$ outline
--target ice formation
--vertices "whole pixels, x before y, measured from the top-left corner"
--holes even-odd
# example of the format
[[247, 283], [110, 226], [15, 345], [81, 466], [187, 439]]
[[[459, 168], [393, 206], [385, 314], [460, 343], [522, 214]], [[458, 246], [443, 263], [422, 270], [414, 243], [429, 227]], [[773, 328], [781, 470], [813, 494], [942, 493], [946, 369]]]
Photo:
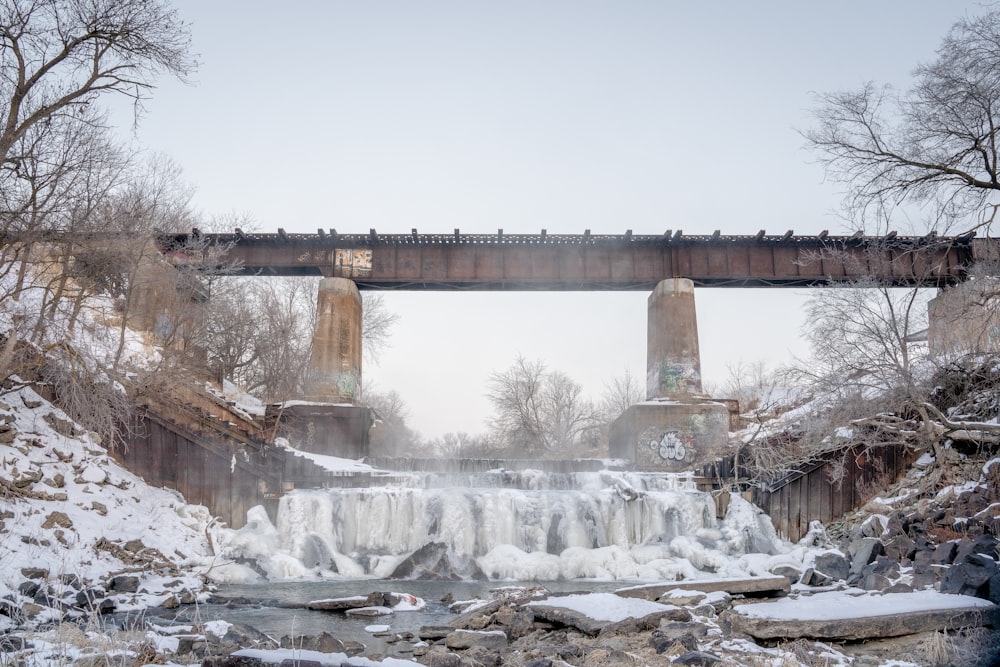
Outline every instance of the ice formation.
[[667, 579], [745, 575], [738, 557], [749, 553], [774, 554], [789, 548], [781, 543], [765, 514], [733, 493], [724, 519], [718, 519], [715, 497], [696, 490], [690, 477], [605, 471], [564, 474], [535, 471], [499, 472], [492, 476], [468, 477], [473, 486], [428, 488], [428, 480], [417, 475], [410, 486], [297, 490], [282, 497], [273, 526], [262, 507], [252, 510], [247, 526], [234, 535], [225, 553], [234, 563], [222, 576], [231, 581], [246, 581], [262, 574], [269, 579], [318, 576], [389, 578], [409, 556], [430, 553], [438, 571], [427, 573], [428, 562], [418, 564], [416, 575], [482, 577], [498, 580], [625, 579]]

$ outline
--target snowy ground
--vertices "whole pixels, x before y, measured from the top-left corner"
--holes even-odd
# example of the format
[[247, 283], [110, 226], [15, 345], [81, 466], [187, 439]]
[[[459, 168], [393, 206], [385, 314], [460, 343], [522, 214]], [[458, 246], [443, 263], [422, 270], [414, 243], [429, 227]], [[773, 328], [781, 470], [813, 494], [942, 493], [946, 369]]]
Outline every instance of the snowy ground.
[[[177, 629], [150, 627], [130, 633], [103, 625], [87, 612], [70, 612], [47, 630], [44, 623], [60, 619], [54, 608], [36, 605], [22, 594], [26, 570], [45, 570], [45, 582], [57, 596], [84, 588], [102, 589], [120, 610], [136, 610], [161, 605], [187, 591], [204, 600], [206, 594], [205, 582], [226, 574], [226, 560], [222, 554], [242, 542], [255, 542], [260, 536], [251, 531], [235, 532], [218, 526], [204, 507], [188, 505], [173, 491], [153, 488], [115, 464], [104, 449], [28, 388], [7, 394], [0, 405], [0, 475], [4, 482], [0, 504], [3, 538], [0, 542], [0, 596], [17, 602], [37, 614], [23, 621], [40, 629], [31, 634], [32, 652], [21, 656], [27, 664], [63, 664], [92, 653], [152, 651], [169, 656], [178, 646]], [[818, 530], [800, 544], [778, 544], [772, 553], [745, 553], [729, 555], [715, 576], [736, 573], [765, 575], [782, 564], [804, 569], [832, 547]], [[826, 592], [826, 598], [810, 598], [811, 591], [798, 587], [788, 601], [761, 608], [760, 613], [805, 616], [816, 613], [815, 600], [823, 599], [822, 609], [831, 612], [845, 604], [857, 605], [857, 595], [869, 595], [871, 610], [886, 606], [897, 613], [907, 611], [908, 598], [879, 598], [857, 591]], [[709, 643], [714, 651], [725, 656], [742, 655], [760, 665], [795, 665], [795, 650], [762, 647], [744, 639], [725, 638], [720, 631]], [[331, 665], [414, 665], [413, 661], [388, 658], [380, 662], [334, 653], [318, 654], [282, 650], [249, 654], [276, 661], [291, 656]], [[632, 613], [628, 607], [641, 602], [615, 600], [612, 606], [606, 594], [565, 600], [588, 613], [617, 620]], [[812, 655], [830, 665], [853, 665], [855, 660], [832, 645], [812, 643]], [[739, 534], [760, 519], [752, 509], [734, 502], [733, 530]], [[135, 593], [108, 591], [113, 575], [135, 575], [141, 580]], [[954, 597], [927, 591], [911, 599], [924, 606], [954, 604]], [[194, 637], [227, 633], [225, 626], [206, 624], [188, 629]], [[16, 619], [0, 614], [0, 632], [13, 628]], [[900, 666], [922, 663], [893, 660], [876, 664]], [[280, 542], [268, 554], [282, 553]], [[702, 619], [711, 627], [719, 628], [712, 619]], [[589, 558], [607, 558], [597, 550]], [[65, 622], [75, 618], [81, 625]]]

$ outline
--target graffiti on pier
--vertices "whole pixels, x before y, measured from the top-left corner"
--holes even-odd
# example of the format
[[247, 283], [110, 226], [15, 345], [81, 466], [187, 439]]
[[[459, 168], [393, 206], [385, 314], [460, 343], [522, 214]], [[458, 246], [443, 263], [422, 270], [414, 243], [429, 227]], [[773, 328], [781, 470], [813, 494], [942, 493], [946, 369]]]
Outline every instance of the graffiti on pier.
[[692, 434], [682, 432], [678, 430], [671, 430], [663, 433], [661, 437], [650, 439], [648, 446], [653, 451], [662, 459], [666, 461], [682, 461], [694, 455]]
[[360, 379], [360, 369], [356, 367], [351, 371], [342, 371], [336, 374], [334, 381], [338, 396], [344, 399], [354, 400], [359, 397]]
[[667, 360], [660, 363], [656, 387], [656, 395], [662, 395], [662, 393], [698, 393], [701, 389], [701, 380], [697, 360], [682, 362]]

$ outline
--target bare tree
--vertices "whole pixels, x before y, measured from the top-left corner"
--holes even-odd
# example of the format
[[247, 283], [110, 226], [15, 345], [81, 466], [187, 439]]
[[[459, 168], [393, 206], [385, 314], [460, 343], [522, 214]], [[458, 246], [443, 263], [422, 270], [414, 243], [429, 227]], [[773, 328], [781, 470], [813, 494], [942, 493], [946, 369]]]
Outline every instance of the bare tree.
[[589, 454], [597, 445], [600, 421], [592, 404], [583, 398], [581, 386], [562, 372], [548, 370], [542, 361], [530, 361], [519, 355], [507, 371], [493, 373], [489, 379], [487, 395], [495, 410], [490, 424], [495, 440], [515, 454], [527, 456], [555, 455], [572, 455], [583, 451]]
[[88, 123], [96, 119], [86, 111], [98, 98], [111, 91], [131, 98], [139, 108], [154, 87], [156, 77], [164, 73], [183, 78], [195, 68], [195, 62], [189, 53], [190, 37], [188, 26], [181, 21], [175, 9], [160, 0], [9, 0], [0, 7], [0, 163], [15, 171], [22, 158], [11, 150], [34, 129], [59, 118]]
[[399, 320], [399, 314], [389, 310], [382, 295], [375, 292], [366, 291], [361, 293], [362, 299], [362, 330], [363, 352], [365, 359], [371, 362], [378, 363], [380, 353], [388, 346], [392, 329]]
[[484, 457], [492, 455], [495, 451], [496, 447], [486, 434], [472, 434], [464, 432], [448, 432], [437, 438], [418, 442], [416, 451], [422, 455], [450, 459]]
[[862, 279], [846, 287], [833, 287], [814, 293], [806, 304], [807, 324], [804, 332], [811, 349], [811, 361], [799, 365], [798, 376], [814, 386], [824, 386], [840, 392], [850, 390], [897, 391], [911, 397], [915, 395], [917, 383], [916, 371], [927, 358], [926, 342], [921, 334], [926, 330], [928, 291], [912, 288], [893, 288], [873, 279]]
[[821, 95], [816, 113], [817, 126], [804, 134], [831, 177], [846, 184], [848, 210], [860, 216], [904, 203], [931, 204], [938, 219], [946, 224], [957, 216], [984, 210], [1000, 189], [1000, 45], [1000, 11], [995, 10], [978, 17], [960, 19], [944, 39], [934, 60], [915, 68], [912, 87], [902, 93], [869, 82], [858, 90]]
[[[217, 281], [205, 322], [204, 347], [217, 377], [231, 381], [264, 401], [281, 401], [299, 395], [308, 367], [313, 332], [315, 328], [317, 278], [254, 278], [228, 277]], [[363, 297], [362, 338], [366, 359], [377, 363], [378, 354], [387, 344], [398, 315], [389, 311], [380, 296], [364, 292]]]
[[383, 393], [372, 387], [365, 387], [364, 402], [376, 412], [377, 420], [371, 432], [372, 450], [388, 456], [411, 455], [421, 452], [418, 435], [407, 424], [410, 412], [406, 402], [397, 391], [391, 390]]
[[638, 378], [632, 374], [631, 369], [625, 368], [621, 375], [615, 376], [604, 383], [604, 390], [599, 401], [599, 411], [601, 415], [601, 420], [609, 424], [620, 416], [630, 407], [644, 400], [644, 390]]

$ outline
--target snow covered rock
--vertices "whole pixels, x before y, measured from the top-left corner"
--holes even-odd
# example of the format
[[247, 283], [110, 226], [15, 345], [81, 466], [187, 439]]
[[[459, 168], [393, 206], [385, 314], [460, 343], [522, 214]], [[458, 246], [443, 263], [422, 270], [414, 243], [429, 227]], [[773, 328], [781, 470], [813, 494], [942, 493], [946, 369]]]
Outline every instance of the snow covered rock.
[[860, 595], [855, 591], [826, 592], [797, 598], [743, 605], [726, 612], [725, 617], [731, 624], [733, 632], [744, 633], [760, 639], [793, 639], [805, 637], [824, 639], [859, 640], [990, 625], [1000, 622], [1000, 610], [993, 603], [967, 596], [949, 595], [928, 590], [909, 593], [878, 595], [868, 594]]
[[691, 618], [690, 612], [684, 608], [652, 602], [638, 598], [624, 598], [611, 593], [597, 593], [551, 597], [545, 600], [531, 602], [526, 605], [538, 619], [569, 626], [593, 636], [600, 634], [614, 634], [620, 631], [632, 632], [651, 629], [658, 626], [661, 620], [688, 622]]

